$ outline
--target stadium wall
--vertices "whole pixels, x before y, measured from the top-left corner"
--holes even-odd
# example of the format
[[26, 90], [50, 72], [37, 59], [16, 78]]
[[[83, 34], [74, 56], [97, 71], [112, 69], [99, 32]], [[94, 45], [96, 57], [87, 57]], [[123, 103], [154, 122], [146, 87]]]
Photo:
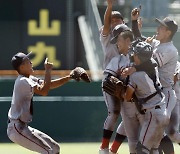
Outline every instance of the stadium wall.
[[[34, 109], [33, 122], [30, 123], [30, 126], [38, 129], [48, 134], [58, 141], [63, 142], [75, 142], [82, 141], [80, 142], [93, 141], [100, 141], [102, 133], [103, 124], [107, 114], [106, 107], [102, 96], [101, 87], [101, 82], [93, 82], [89, 84], [82, 82], [74, 82], [72, 81], [61, 87], [54, 90], [50, 91], [48, 97], [38, 96], [34, 96]], [[7, 116], [8, 110], [10, 106], [14, 80], [9, 80], [0, 80], [0, 138], [0, 142], [7, 142], [11, 141], [7, 138], [6, 132], [7, 123]]]

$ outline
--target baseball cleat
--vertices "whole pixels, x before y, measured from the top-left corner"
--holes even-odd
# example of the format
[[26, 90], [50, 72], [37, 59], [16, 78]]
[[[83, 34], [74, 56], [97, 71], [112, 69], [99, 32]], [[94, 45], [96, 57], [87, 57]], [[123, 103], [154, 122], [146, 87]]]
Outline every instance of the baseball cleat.
[[109, 154], [109, 149], [100, 149], [99, 152], [99, 154]]

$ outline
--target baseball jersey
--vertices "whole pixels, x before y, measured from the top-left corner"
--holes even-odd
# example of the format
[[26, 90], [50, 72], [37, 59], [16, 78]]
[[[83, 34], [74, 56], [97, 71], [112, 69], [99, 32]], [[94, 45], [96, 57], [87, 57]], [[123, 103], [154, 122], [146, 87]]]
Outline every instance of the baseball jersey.
[[112, 37], [112, 33], [110, 33], [106, 36], [103, 35], [101, 30], [100, 38], [100, 42], [101, 42], [104, 53], [104, 61], [103, 68], [105, 69], [108, 64], [112, 58], [118, 55], [119, 55], [118, 49], [116, 45], [115, 44], [111, 44], [110, 41], [113, 36]]
[[180, 62], [178, 61], [176, 65], [175, 75], [176, 73], [177, 75], [178, 80], [174, 86], [174, 88], [176, 95], [177, 99], [180, 100], [180, 87], [179, 83], [180, 85], [179, 79], [180, 81]]
[[119, 77], [118, 74], [119, 71], [123, 71], [122, 70], [130, 65], [129, 55], [128, 54], [126, 55], [121, 54], [113, 58], [112, 59], [107, 66], [104, 71], [105, 76], [109, 73], [116, 77]]
[[174, 47], [172, 40], [171, 42], [163, 43], [160, 44], [160, 42], [156, 40], [153, 40], [152, 44], [153, 48], [153, 52], [154, 58], [155, 58], [157, 62], [159, 67], [158, 68], [160, 81], [162, 85], [162, 87], [168, 87], [173, 86], [174, 82], [174, 74], [176, 66], [176, 65], [178, 58], [178, 51], [175, 46]]
[[11, 106], [8, 113], [8, 117], [11, 119], [18, 119], [26, 123], [31, 122], [32, 120], [32, 99], [34, 92], [33, 87], [38, 86], [42, 83], [42, 80], [40, 80], [37, 78], [33, 76], [31, 76], [28, 78], [21, 75], [19, 75], [16, 80], [14, 86], [13, 94], [12, 99]]
[[[134, 73], [130, 75], [129, 80], [128, 86], [132, 87], [135, 91], [134, 91], [138, 99], [145, 98], [156, 92], [156, 90], [154, 86], [154, 84], [152, 80], [145, 72], [141, 71], [142, 72], [134, 72]], [[157, 105], [161, 105], [165, 103], [161, 96], [158, 94], [156, 94], [156, 95], [143, 104], [142, 105], [143, 109], [149, 109]]]

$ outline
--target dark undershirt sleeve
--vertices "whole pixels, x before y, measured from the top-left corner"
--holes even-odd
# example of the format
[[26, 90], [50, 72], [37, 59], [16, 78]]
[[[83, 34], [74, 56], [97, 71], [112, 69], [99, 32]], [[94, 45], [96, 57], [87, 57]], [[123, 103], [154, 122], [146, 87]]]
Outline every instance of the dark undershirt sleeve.
[[142, 35], [138, 27], [138, 23], [137, 20], [132, 20], [132, 31], [135, 39], [140, 38], [144, 41], [145, 41], [147, 37], [143, 36]]

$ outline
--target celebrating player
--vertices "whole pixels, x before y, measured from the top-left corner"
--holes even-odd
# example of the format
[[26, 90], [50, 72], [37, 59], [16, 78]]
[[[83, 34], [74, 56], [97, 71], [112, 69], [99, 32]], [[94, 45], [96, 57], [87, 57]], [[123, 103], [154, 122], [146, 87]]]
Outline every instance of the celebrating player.
[[32, 64], [29, 58], [30, 54], [26, 55], [26, 54], [20, 52], [13, 56], [11, 61], [14, 68], [19, 74], [15, 82], [14, 87], [11, 105], [8, 114], [9, 121], [8, 122], [7, 134], [11, 141], [20, 145], [28, 149], [39, 153], [46, 154], [60, 154], [60, 148], [57, 142], [50, 137], [44, 133], [27, 125], [32, 121], [33, 113], [33, 94], [43, 95], [43, 96], [47, 95], [49, 90], [56, 88], [68, 82], [69, 80], [74, 79], [79, 80], [81, 75], [85, 73], [86, 74], [82, 76], [86, 79], [88, 76], [84, 70], [77, 68], [71, 71], [70, 75], [57, 79], [51, 81], [51, 72], [53, 64], [48, 61], [47, 57], [44, 64], [45, 70], [45, 76], [44, 80], [32, 76], [33, 70]]
[[[145, 112], [143, 124], [140, 132], [139, 143], [137, 144], [136, 153], [139, 154], [149, 154], [151, 149], [153, 149], [153, 153], [158, 153], [158, 147], [163, 136], [164, 130], [168, 123], [168, 117], [166, 113], [165, 98], [164, 94], [161, 92], [160, 88], [160, 83], [158, 79], [157, 73], [154, 71], [154, 73], [150, 72], [151, 73], [145, 74], [147, 73], [142, 71], [140, 72], [136, 72], [130, 75], [129, 80], [126, 91], [124, 96], [125, 100], [130, 101], [133, 96], [134, 92], [136, 96], [140, 106], [141, 106], [143, 111]], [[135, 65], [139, 65], [152, 58], [152, 48], [148, 43], [144, 42], [139, 42], [134, 48], [133, 53], [133, 57]]]
[[[134, 33], [136, 37], [140, 37], [145, 40], [152, 44], [153, 48], [153, 54], [158, 64], [158, 68], [160, 77], [160, 81], [163, 87], [163, 92], [165, 96], [167, 107], [168, 116], [170, 117], [172, 112], [174, 107], [176, 103], [176, 96], [174, 91], [172, 87], [174, 81], [173, 81], [176, 64], [177, 63], [178, 53], [176, 48], [173, 44], [172, 39], [176, 32], [178, 28], [178, 27], [175, 21], [167, 17], [162, 20], [156, 19], [156, 21], [160, 24], [157, 29], [157, 33], [156, 38], [155, 40], [154, 37], [150, 38], [142, 37], [137, 25], [137, 19], [139, 15], [137, 13], [135, 18], [132, 22], [132, 24], [136, 24], [132, 27]], [[180, 134], [177, 134], [173, 126], [175, 124], [169, 124], [168, 126], [167, 133], [170, 138], [178, 143], [180, 142], [179, 137], [180, 139]], [[135, 71], [140, 71], [145, 69], [149, 69], [149, 64], [147, 63], [137, 68], [133, 67], [124, 70], [123, 75], [126, 76], [130, 74]], [[166, 145], [164, 145], [163, 148], [171, 153], [170, 150], [173, 151], [173, 148], [167, 148], [170, 144]], [[163, 138], [164, 142], [170, 142], [167, 136]], [[174, 123], [171, 117], [170, 122], [170, 123]], [[147, 66], [147, 68], [141, 67], [145, 65]]]
[[[106, 67], [112, 58], [118, 55], [119, 55], [119, 53], [116, 45], [110, 43], [110, 41], [112, 38], [112, 31], [114, 28], [116, 26], [120, 24], [124, 23], [123, 17], [120, 12], [116, 11], [112, 11], [113, 1], [115, 0], [107, 0], [107, 8], [104, 17], [104, 25], [101, 30], [100, 39], [103, 48], [104, 54], [104, 62], [103, 67], [106, 68]], [[120, 114], [120, 104], [118, 99], [110, 95], [103, 92], [103, 94], [108, 111], [108, 115], [104, 123], [103, 135], [102, 142], [99, 152], [103, 154], [109, 153], [109, 145], [110, 139], [112, 135], [115, 125]], [[120, 133], [121, 134], [117, 134], [116, 137], [119, 143], [122, 143], [125, 138], [125, 132], [122, 124], [122, 129]]]
[[[129, 54], [128, 53], [131, 46], [131, 42], [133, 41], [133, 36], [131, 31], [126, 25], [120, 24], [122, 25], [118, 25], [114, 28], [113, 33], [114, 37], [112, 38], [111, 43], [116, 44], [118, 48], [119, 53], [121, 53], [119, 55], [114, 57], [107, 66], [104, 72], [105, 77], [103, 81], [103, 90], [110, 95], [114, 96], [117, 99], [116, 92], [112, 93], [107, 89], [106, 88], [106, 83], [109, 83], [110, 77], [113, 76], [120, 79], [126, 83], [126, 79], [124, 80], [118, 73], [122, 71], [124, 68], [129, 66], [130, 64]], [[122, 118], [124, 126], [128, 140], [130, 154], [135, 152], [136, 145], [138, 141], [138, 134], [140, 127], [140, 121], [143, 121], [144, 116], [139, 113], [134, 103], [127, 103], [120, 99], [121, 111]], [[113, 154], [116, 153], [119, 147], [121, 142], [115, 137], [115, 138], [109, 152]], [[122, 123], [118, 127], [116, 136], [122, 132], [121, 131]], [[132, 132], [132, 129], [129, 128], [134, 128]], [[119, 90], [121, 89], [120, 87]]]

